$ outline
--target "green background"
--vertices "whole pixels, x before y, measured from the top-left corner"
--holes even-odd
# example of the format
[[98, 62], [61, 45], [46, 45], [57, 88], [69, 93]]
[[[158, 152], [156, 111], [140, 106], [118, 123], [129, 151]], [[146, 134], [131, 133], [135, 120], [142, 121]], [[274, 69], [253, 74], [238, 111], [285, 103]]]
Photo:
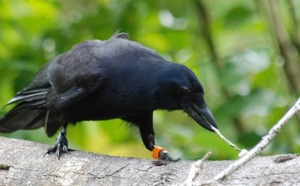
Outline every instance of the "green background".
[[[248, 149], [255, 145], [282, 116], [296, 100], [300, 92], [299, 64], [300, 38], [299, 34], [300, 2], [293, 0], [233, 0], [229, 1], [219, 0], [165, 0], [157, 1], [125, 0], [84, 0], [78, 1], [64, 0], [60, 1], [20, 0], [0, 1], [0, 107], [4, 106], [16, 93], [24, 88], [37, 71], [48, 61], [68, 50], [77, 43], [89, 39], [105, 40], [118, 31], [130, 33], [130, 38], [158, 51], [164, 58], [187, 66], [195, 72], [205, 89], [205, 99], [214, 114], [221, 132], [240, 147]], [[180, 156], [184, 159], [198, 159], [210, 150], [213, 154], [212, 159], [232, 159], [237, 157], [237, 152], [225, 143], [215, 134], [205, 130], [197, 124], [182, 111], [167, 112], [163, 111], [155, 111], [154, 118], [157, 144], [167, 148], [174, 157]], [[70, 148], [113, 155], [151, 158], [151, 153], [145, 149], [140, 139], [138, 130], [119, 120], [82, 122], [68, 128]], [[264, 152], [265, 154], [300, 153], [299, 116], [288, 124], [270, 146]], [[43, 129], [31, 131], [19, 131], [12, 134], [1, 134], [5, 136], [31, 140], [49, 144], [55, 144], [55, 137], [47, 138]], [[0, 109], [0, 116], [5, 114], [11, 107]]]

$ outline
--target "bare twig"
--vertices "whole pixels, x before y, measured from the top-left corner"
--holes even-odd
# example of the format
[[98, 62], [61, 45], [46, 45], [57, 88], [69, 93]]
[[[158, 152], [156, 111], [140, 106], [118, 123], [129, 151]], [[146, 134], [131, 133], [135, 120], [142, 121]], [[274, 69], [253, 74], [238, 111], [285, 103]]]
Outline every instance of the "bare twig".
[[273, 126], [267, 135], [263, 137], [261, 141], [245, 155], [232, 164], [226, 169], [214, 177], [214, 181], [219, 181], [232, 173], [248, 162], [250, 160], [260, 153], [263, 149], [264, 150], [277, 135], [280, 131], [288, 122], [291, 118], [295, 116], [296, 113], [300, 111], [300, 97], [291, 109], [279, 120], [277, 124]]
[[201, 170], [203, 163], [211, 156], [211, 152], [209, 152], [200, 160], [199, 160], [192, 164], [191, 168], [190, 169], [189, 174], [187, 178], [183, 184], [180, 186], [192, 186], [193, 183], [195, 178], [198, 176]]

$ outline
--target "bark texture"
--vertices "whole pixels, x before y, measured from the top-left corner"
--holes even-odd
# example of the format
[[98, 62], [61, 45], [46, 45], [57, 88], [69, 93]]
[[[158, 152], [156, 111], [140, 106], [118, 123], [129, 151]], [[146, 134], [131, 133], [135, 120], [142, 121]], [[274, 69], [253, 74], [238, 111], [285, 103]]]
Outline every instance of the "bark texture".
[[[151, 160], [132, 158], [117, 157], [78, 151], [74, 151], [62, 156], [58, 161], [55, 155], [42, 156], [50, 146], [34, 142], [0, 137], [0, 185], [41, 185], [45, 186], [49, 185], [103, 185], [107, 186], [112, 185], [179, 185], [183, 183], [188, 174], [193, 161], [181, 161], [162, 166], [154, 166]], [[218, 183], [212, 183], [208, 185], [298, 185], [300, 182], [300, 159], [299, 155], [287, 154], [267, 157], [256, 157], [241, 168], [229, 176]], [[196, 183], [204, 182], [210, 180], [234, 161], [209, 161], [204, 163], [203, 168], [200, 174], [196, 179]]]

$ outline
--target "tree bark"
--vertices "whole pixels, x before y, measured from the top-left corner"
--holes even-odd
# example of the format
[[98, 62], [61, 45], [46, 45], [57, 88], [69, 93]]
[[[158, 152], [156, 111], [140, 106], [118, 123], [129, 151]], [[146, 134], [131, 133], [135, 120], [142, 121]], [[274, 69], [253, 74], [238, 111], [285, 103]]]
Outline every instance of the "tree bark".
[[[74, 151], [62, 156], [59, 161], [55, 155], [48, 155], [43, 158], [43, 155], [49, 147], [46, 145], [34, 142], [0, 137], [0, 185], [41, 185], [45, 186], [49, 185], [106, 185], [104, 186], [114, 185], [179, 185], [183, 183], [187, 177], [190, 168], [194, 161], [180, 161], [161, 166], [157, 166], [153, 165], [151, 160], [133, 158], [117, 157], [78, 151]], [[218, 183], [212, 183], [209, 185], [298, 185], [300, 182], [300, 159], [299, 155], [287, 154], [265, 157], [256, 157], [241, 168], [229, 176]], [[210, 180], [220, 172], [229, 166], [233, 161], [206, 161], [199, 175], [196, 179], [194, 183], [202, 183]]]

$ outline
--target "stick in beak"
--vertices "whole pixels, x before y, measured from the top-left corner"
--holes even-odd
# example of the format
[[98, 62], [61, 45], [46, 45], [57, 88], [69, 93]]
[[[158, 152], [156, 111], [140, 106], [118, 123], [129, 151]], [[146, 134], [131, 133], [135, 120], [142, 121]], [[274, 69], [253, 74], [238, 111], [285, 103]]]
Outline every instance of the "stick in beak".
[[228, 144], [235, 149], [240, 152], [239, 155], [240, 158], [248, 152], [246, 149], [241, 149], [233, 143], [223, 136], [221, 132], [218, 129], [214, 118], [211, 112], [208, 107], [204, 103], [202, 106], [198, 107], [197, 106], [192, 104], [185, 108], [185, 110], [195, 121], [206, 129], [216, 133], [220, 138]]

